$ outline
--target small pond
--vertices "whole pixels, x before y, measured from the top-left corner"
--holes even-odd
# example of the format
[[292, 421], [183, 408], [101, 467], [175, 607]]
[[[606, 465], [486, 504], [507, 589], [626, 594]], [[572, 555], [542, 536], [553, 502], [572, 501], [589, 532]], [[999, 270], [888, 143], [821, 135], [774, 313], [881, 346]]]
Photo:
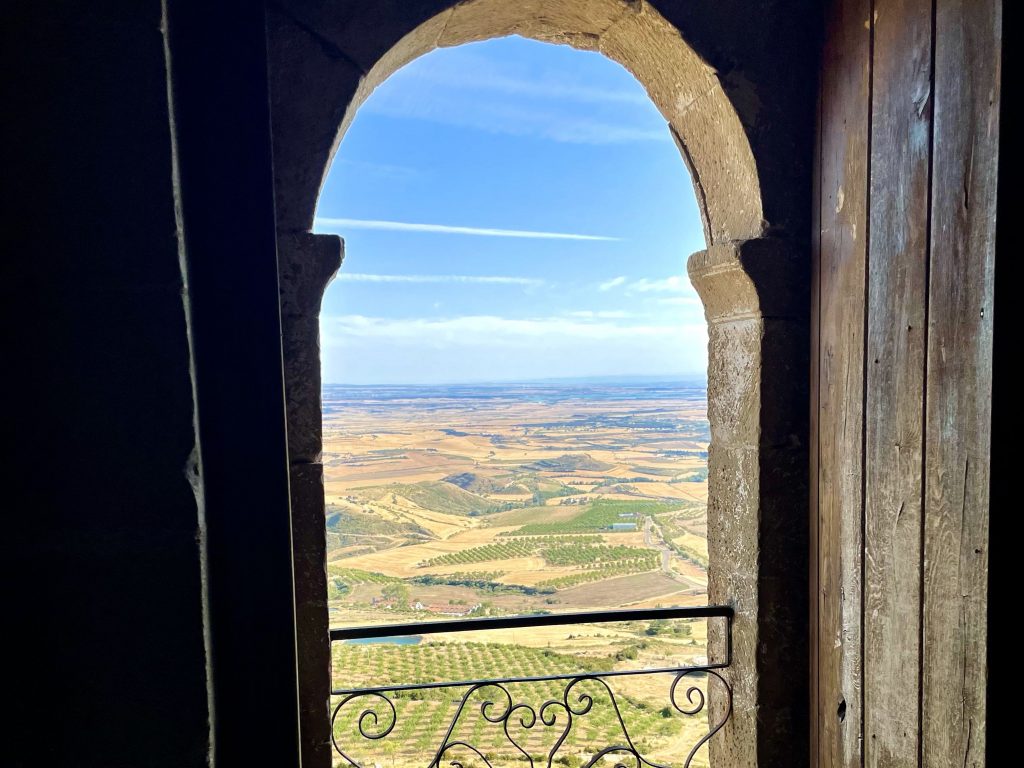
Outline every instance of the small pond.
[[365, 638], [351, 639], [344, 641], [344, 644], [362, 645], [377, 644], [408, 645], [414, 645], [419, 644], [422, 640], [422, 636], [399, 636], [397, 637], [371, 638]]

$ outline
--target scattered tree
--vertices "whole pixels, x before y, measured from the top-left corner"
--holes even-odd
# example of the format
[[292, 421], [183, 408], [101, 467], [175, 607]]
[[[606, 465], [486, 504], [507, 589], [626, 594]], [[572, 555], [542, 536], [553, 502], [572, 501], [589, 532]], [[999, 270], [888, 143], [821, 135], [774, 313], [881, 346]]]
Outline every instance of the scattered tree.
[[404, 584], [400, 582], [394, 582], [385, 586], [382, 591], [382, 595], [385, 600], [393, 602], [399, 607], [406, 608], [411, 604], [411, 598], [409, 588]]

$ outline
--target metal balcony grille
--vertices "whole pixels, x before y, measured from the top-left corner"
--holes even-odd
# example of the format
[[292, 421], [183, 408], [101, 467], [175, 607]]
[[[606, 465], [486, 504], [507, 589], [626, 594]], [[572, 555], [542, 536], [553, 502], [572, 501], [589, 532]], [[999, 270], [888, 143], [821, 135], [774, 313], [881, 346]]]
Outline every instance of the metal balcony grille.
[[[419, 733], [419, 766], [439, 768], [443, 762], [457, 768], [497, 768], [502, 765], [559, 766], [588, 768], [604, 762], [622, 768], [668, 768], [673, 765], [690, 768], [698, 752], [724, 725], [732, 711], [732, 689], [719, 671], [731, 665], [732, 607], [722, 606], [570, 613], [534, 616], [485, 618], [344, 628], [330, 631], [331, 643], [481, 631], [634, 622], [677, 619], [720, 620], [724, 634], [725, 659], [697, 665], [626, 669], [402, 683], [354, 687], [343, 685], [332, 691], [332, 738], [339, 764], [356, 768], [389, 768], [386, 751], [375, 751], [371, 748], [409, 730], [410, 724], [402, 725], [401, 703], [445, 689], [454, 694], [444, 718], [431, 718], [437, 734], [427, 733], [431, 746], [423, 747], [424, 734]], [[698, 718], [707, 725], [691, 743], [677, 750], [682, 760], [656, 761], [645, 754], [643, 739], [633, 738], [611, 680], [648, 675], [666, 681], [664, 717]], [[604, 737], [586, 736], [585, 721], [604, 708], [603, 720], [619, 737], [606, 743]], [[481, 736], [490, 727], [490, 747], [484, 746]], [[551, 696], [551, 682], [560, 683], [560, 695]], [[344, 680], [350, 675], [338, 669], [334, 677]], [[547, 693], [536, 695], [542, 683]], [[571, 756], [565, 754], [572, 746], [577, 752]]]

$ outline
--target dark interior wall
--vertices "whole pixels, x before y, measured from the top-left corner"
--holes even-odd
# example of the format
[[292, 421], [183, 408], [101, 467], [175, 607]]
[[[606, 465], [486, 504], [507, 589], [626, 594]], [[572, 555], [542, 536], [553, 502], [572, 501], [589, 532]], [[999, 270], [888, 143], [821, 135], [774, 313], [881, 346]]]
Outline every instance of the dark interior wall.
[[168, 0], [169, 41], [188, 293], [192, 330], [208, 556], [212, 688], [214, 696], [214, 762], [222, 766], [298, 764], [298, 717], [295, 616], [289, 487], [268, 82], [266, 26], [263, 4], [244, 0], [222, 0], [214, 6], [198, 0]]
[[[689, 0], [648, 0], [679, 29], [696, 52], [716, 70], [725, 91], [743, 121], [757, 165], [763, 196], [766, 235], [789, 238], [803, 245], [808, 242], [811, 229], [815, 94], [819, 56], [822, 3], [817, 0], [722, 0], [695, 3]], [[809, 267], [806, 273], [793, 279], [810, 279]]]
[[66, 759], [82, 765], [202, 765], [208, 748], [207, 699], [200, 578], [197, 501], [185, 472], [194, 444], [193, 403], [171, 179], [171, 149], [159, 0], [129, 2], [27, 3], [6, 6], [2, 48], [6, 137], [2, 159], [3, 260], [0, 284], [7, 316], [3, 370], [16, 392], [4, 415], [6, 448], [5, 549], [17, 619], [5, 624], [18, 650], [5, 654], [17, 680], [7, 698], [15, 713], [6, 719], [17, 765], [54, 765]]
[[[13, 669], [5, 758], [15, 765], [202, 766], [213, 756], [221, 765], [296, 764], [295, 663], [288, 496], [266, 72], [265, 24], [262, 4], [181, 0], [110, 0], [93, 3], [8, 3], [0, 26], [4, 116], [0, 287], [5, 312], [3, 370], [14, 393], [5, 412], [5, 562], [14, 610], [5, 618], [8, 669]], [[171, 171], [176, 136], [180, 184]], [[175, 107], [168, 107], [169, 60]]]

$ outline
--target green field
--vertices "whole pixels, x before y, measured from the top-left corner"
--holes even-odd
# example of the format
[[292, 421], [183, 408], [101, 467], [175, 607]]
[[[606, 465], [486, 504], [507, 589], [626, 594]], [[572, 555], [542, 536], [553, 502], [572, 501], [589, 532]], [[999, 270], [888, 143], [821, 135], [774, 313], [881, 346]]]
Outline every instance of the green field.
[[602, 581], [607, 579], [657, 570], [661, 562], [658, 554], [647, 550], [644, 557], [620, 563], [606, 563], [572, 574], [541, 581], [535, 585], [539, 588], [549, 588], [557, 590], [568, 589], [582, 584]]
[[[459, 680], [507, 677], [583, 674], [620, 667], [649, 645], [649, 640], [621, 642], [610, 656], [587, 657], [550, 650], [495, 643], [434, 643], [410, 646], [336, 644], [333, 651], [334, 670], [361, 670], [350, 677], [334, 676], [337, 688], [430, 682], [441, 679]], [[393, 732], [378, 741], [359, 737], [358, 716], [369, 707], [379, 717], [378, 732], [391, 722], [390, 708], [380, 699], [370, 696], [349, 702], [334, 722], [334, 736], [339, 746], [362, 765], [426, 765], [430, 761], [469, 687], [402, 691], [389, 694], [397, 714]], [[671, 675], [644, 676], [646, 685], [639, 685], [636, 678], [609, 679], [621, 717], [637, 748], [646, 756], [656, 755], [676, 745], [681, 735], [692, 745], [707, 726], [704, 714], [689, 718], [667, 706]], [[591, 711], [573, 718], [568, 738], [558, 751], [559, 764], [572, 768], [603, 747], [624, 742], [623, 731], [608, 691], [598, 681], [584, 681], [573, 688], [571, 702], [578, 706], [578, 694], [593, 697]], [[449, 741], [465, 740], [480, 749], [489, 760], [506, 764], [524, 758], [508, 741], [501, 726], [480, 715], [486, 700], [494, 703], [487, 711], [493, 718], [509, 707], [503, 691], [492, 686], [479, 689], [466, 701]], [[515, 716], [508, 731], [542, 765], [547, 762], [547, 753], [566, 724], [565, 710], [556, 706], [549, 709], [560, 716], [552, 728], [538, 721], [533, 728], [524, 728]], [[536, 712], [546, 700], [563, 701], [567, 680], [507, 685], [513, 705], [530, 704]], [[483, 761], [465, 749], [447, 754], [450, 760], [458, 755], [465, 766], [483, 767]], [[374, 733], [372, 718], [364, 724]]]
[[527, 524], [514, 531], [502, 534], [509, 537], [592, 532], [598, 531], [609, 532], [614, 524], [634, 522], [639, 527], [644, 516], [657, 514], [669, 511], [680, 506], [671, 502], [598, 499], [592, 503], [583, 507], [579, 513], [567, 519], [543, 523], [533, 523]]
[[437, 481], [438, 482], [396, 483], [384, 486], [356, 489], [368, 499], [379, 500], [387, 500], [389, 496], [402, 497], [425, 509], [442, 511], [447, 514], [473, 516], [488, 514], [514, 508], [521, 505], [505, 502], [494, 502], [449, 482]]
[[328, 505], [326, 509], [326, 516], [325, 521], [327, 530], [341, 535], [402, 536], [411, 539], [419, 537], [429, 537], [429, 531], [412, 523], [406, 522], [394, 522], [382, 519], [379, 515], [364, 513], [342, 508], [335, 505]]
[[477, 547], [468, 548], [459, 552], [434, 557], [420, 563], [420, 567], [429, 567], [506, 560], [539, 555], [550, 565], [578, 565], [599, 560], [622, 559], [639, 555], [636, 547], [610, 547], [603, 544], [603, 538], [599, 536], [546, 536], [517, 538]]

